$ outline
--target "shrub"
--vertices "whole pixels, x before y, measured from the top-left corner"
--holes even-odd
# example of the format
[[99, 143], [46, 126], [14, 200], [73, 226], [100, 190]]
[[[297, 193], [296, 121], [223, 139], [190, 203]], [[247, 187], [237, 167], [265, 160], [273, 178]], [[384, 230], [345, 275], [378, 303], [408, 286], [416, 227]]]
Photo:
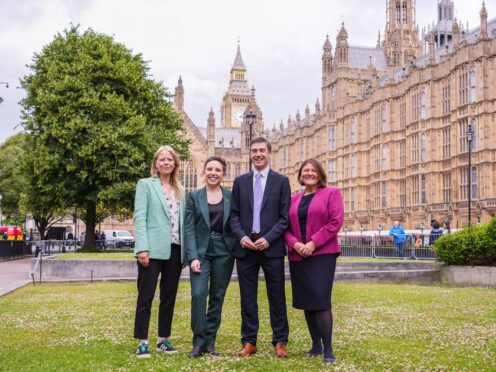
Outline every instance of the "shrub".
[[450, 265], [456, 265], [489, 266], [496, 265], [496, 218], [493, 218], [489, 225], [467, 227], [462, 230], [449, 235], [444, 235], [436, 241], [434, 246], [437, 256], [437, 260]]

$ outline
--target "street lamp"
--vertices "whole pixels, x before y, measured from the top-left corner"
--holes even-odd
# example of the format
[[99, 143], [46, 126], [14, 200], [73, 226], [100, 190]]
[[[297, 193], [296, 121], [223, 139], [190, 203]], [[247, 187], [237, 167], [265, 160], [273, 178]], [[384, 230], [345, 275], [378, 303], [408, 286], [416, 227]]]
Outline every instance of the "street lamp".
[[471, 161], [472, 155], [472, 148], [473, 138], [475, 134], [473, 130], [472, 123], [468, 124], [468, 129], [466, 133], [468, 145], [468, 152], [469, 150], [468, 159], [468, 226], [471, 226], [471, 211], [472, 191], [472, 165]]
[[249, 151], [249, 167], [248, 171], [251, 171], [252, 166], [251, 153], [252, 130], [254, 123], [255, 125], [256, 120], [256, 116], [254, 112], [253, 111], [249, 111], [249, 113], [244, 117], [246, 117], [246, 121], [249, 127], [249, 139], [248, 143]]

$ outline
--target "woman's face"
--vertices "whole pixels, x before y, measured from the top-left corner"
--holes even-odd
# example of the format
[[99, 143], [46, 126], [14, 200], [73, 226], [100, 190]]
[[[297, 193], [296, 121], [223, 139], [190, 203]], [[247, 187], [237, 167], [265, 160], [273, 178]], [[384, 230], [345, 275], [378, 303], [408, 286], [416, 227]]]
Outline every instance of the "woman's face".
[[224, 174], [223, 165], [219, 161], [213, 160], [208, 162], [205, 166], [204, 173], [204, 179], [206, 184], [210, 186], [218, 186], [222, 182], [224, 178]]
[[170, 175], [173, 171], [175, 167], [175, 164], [174, 159], [169, 151], [163, 150], [159, 155], [156, 160], [155, 162], [155, 166], [158, 171], [160, 175]]
[[303, 168], [301, 174], [300, 180], [303, 185], [307, 187], [312, 187], [317, 185], [319, 181], [319, 177], [317, 171], [314, 166], [310, 163], [307, 163]]

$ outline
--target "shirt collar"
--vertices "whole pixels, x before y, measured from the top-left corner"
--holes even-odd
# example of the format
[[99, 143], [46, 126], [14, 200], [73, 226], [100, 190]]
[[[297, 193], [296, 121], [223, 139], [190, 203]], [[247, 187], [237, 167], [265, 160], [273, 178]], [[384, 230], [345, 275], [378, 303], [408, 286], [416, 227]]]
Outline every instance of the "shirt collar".
[[261, 173], [263, 179], [267, 179], [270, 168], [268, 165], [266, 168], [265, 168], [261, 171], [259, 171], [255, 169], [253, 171], [255, 176], [256, 173]]

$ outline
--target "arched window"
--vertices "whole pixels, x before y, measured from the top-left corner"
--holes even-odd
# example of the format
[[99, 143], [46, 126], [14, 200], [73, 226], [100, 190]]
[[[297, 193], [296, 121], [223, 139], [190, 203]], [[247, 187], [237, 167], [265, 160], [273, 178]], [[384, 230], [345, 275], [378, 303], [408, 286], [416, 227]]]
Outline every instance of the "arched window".
[[475, 68], [472, 68], [470, 71], [469, 80], [470, 78], [470, 99], [472, 103], [476, 101], [476, 80], [477, 78]]
[[406, 2], [404, 2], [402, 8], [402, 17], [403, 23], [407, 23], [408, 19], [407, 12], [407, 6]]
[[396, 24], [399, 24], [401, 20], [401, 7], [399, 2], [397, 3], [396, 4]]

